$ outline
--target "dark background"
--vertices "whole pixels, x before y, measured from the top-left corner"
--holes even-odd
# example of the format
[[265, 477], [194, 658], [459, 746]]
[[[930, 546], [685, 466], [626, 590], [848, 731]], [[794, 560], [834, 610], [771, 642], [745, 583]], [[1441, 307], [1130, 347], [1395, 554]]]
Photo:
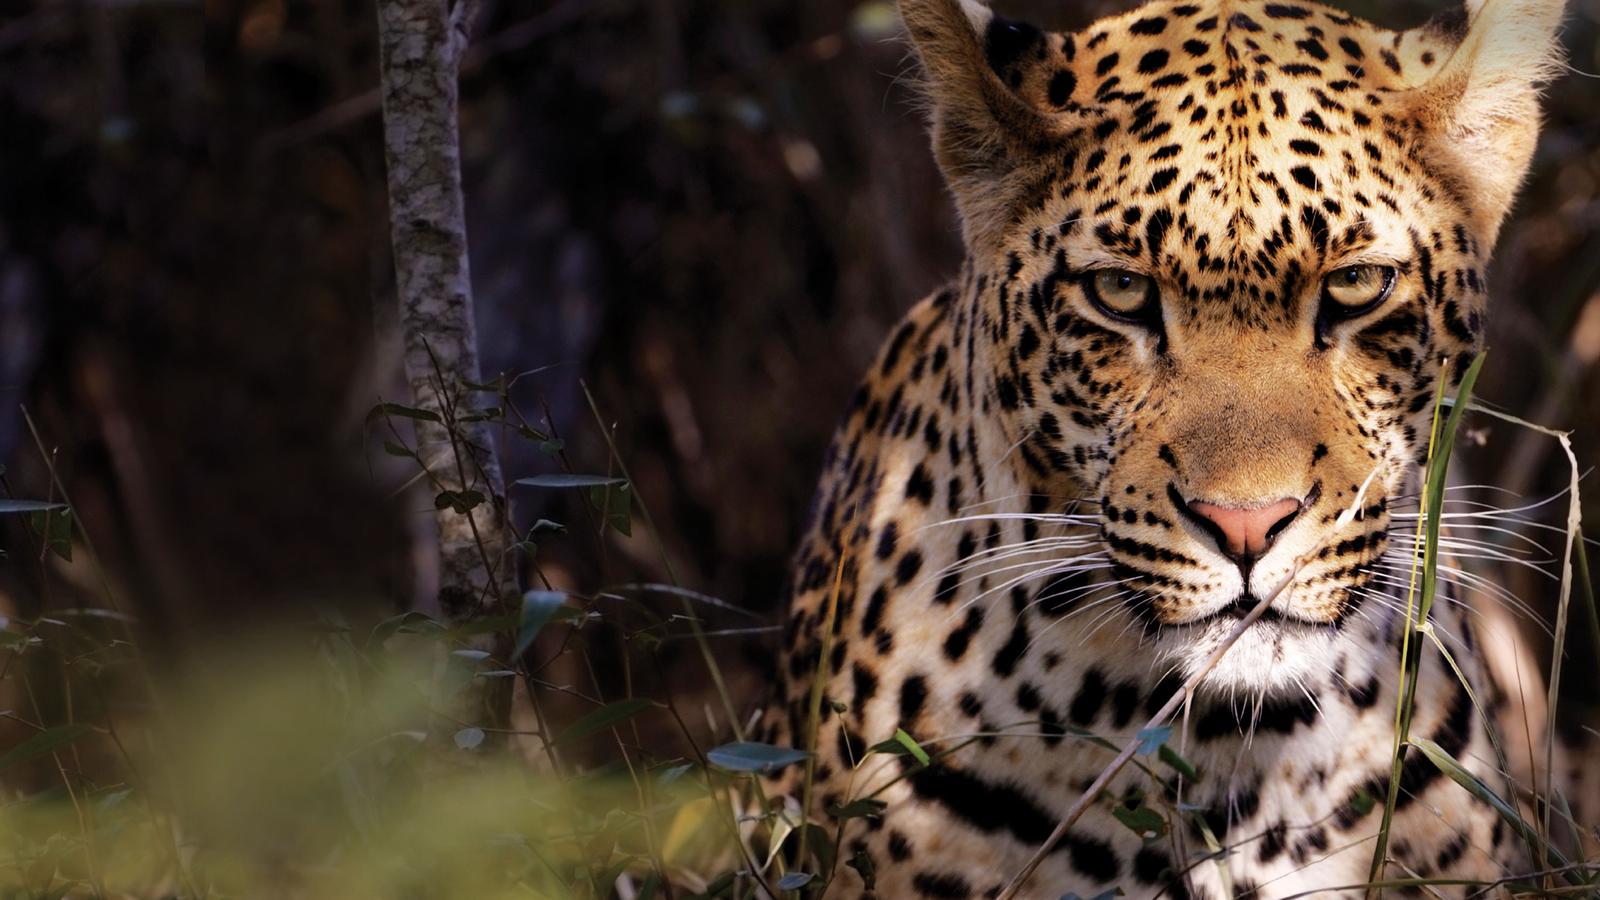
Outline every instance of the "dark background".
[[[46, 496], [46, 460], [58, 467], [118, 589], [155, 639], [169, 644], [334, 602], [407, 609], [426, 580], [430, 497], [402, 487], [410, 474], [363, 426], [378, 399], [401, 399], [376, 80], [375, 16], [369, 0], [206, 0], [203, 20], [187, 2], [132, 0], [34, 4], [0, 0], [0, 457], [13, 495]], [[580, 469], [607, 469], [602, 432], [577, 386], [589, 383], [684, 583], [772, 618], [827, 438], [859, 374], [900, 312], [957, 270], [961, 249], [951, 206], [931, 159], [910, 85], [912, 66], [890, 3], [831, 0], [486, 0], [463, 79], [462, 126], [472, 259], [486, 372], [531, 370], [514, 395], [530, 418], [550, 418]], [[1600, 1], [1577, 0], [1565, 34], [1574, 70], [1549, 89], [1548, 122], [1529, 184], [1503, 236], [1494, 269], [1489, 361], [1479, 396], [1530, 420], [1572, 430], [1585, 468], [1600, 460], [1600, 86]], [[1541, 498], [1564, 488], [1568, 469], [1556, 442], [1481, 419], [1461, 477]], [[540, 565], [562, 582], [593, 590], [626, 580], [664, 580], [652, 540], [638, 529], [607, 551], [577, 535], [540, 543]], [[97, 577], [79, 553], [50, 590], [31, 559], [0, 560], [0, 612], [23, 616], [94, 593]], [[1131, 3], [1001, 3], [1042, 25], [1074, 27]], [[514, 492], [517, 519], [580, 520], [574, 496]], [[1422, 23], [1436, 3], [1340, 3], [1391, 28]], [[554, 470], [555, 462], [526, 442], [503, 447], [510, 477]], [[1543, 611], [1554, 603], [1553, 585], [1524, 579], [1513, 586]], [[22, 407], [35, 418], [47, 455], [27, 431]], [[1600, 522], [1600, 491], [1591, 491], [1585, 518]], [[1571, 678], [1572, 691], [1593, 695], [1591, 678]]]

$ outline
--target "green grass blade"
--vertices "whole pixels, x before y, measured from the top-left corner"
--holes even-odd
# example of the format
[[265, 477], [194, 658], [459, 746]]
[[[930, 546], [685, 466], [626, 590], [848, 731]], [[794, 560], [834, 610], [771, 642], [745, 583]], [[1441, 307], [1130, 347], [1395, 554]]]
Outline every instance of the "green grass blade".
[[1571, 884], [1578, 885], [1583, 883], [1575, 872], [1570, 870], [1571, 864], [1557, 848], [1541, 839], [1536, 828], [1524, 820], [1513, 805], [1495, 793], [1491, 787], [1461, 766], [1459, 762], [1435, 742], [1425, 738], [1417, 738], [1410, 742], [1439, 770], [1478, 799], [1493, 808], [1503, 821], [1521, 836], [1524, 840], [1542, 848], [1545, 855], [1543, 862], [1557, 869], [1568, 869], [1563, 876]]
[[[1424, 644], [1414, 638], [1427, 621], [1438, 584], [1437, 570], [1442, 507], [1449, 464], [1455, 436], [1487, 354], [1478, 354], [1464, 373], [1447, 418], [1440, 420], [1449, 370], [1448, 360], [1441, 368], [1429, 441], [1422, 500], [1423, 524], [1422, 593], [1414, 607], [1408, 594], [1407, 627], [1402, 639], [1402, 655], [1400, 695], [1396, 710], [1395, 739], [1387, 792], [1368, 876], [1369, 882], [1378, 882], [1381, 878], [1387, 854], [1389, 835], [1398, 798]], [[1369, 898], [1377, 895], [1369, 890]]]

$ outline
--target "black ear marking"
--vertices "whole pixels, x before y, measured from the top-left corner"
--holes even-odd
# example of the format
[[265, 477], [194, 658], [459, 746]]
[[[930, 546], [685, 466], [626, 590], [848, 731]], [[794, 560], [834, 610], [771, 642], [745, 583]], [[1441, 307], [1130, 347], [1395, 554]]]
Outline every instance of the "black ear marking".
[[989, 66], [1004, 79], [1008, 69], [1032, 49], [1043, 44], [1044, 36], [1039, 29], [1028, 23], [996, 14], [991, 19], [985, 33], [984, 50]]

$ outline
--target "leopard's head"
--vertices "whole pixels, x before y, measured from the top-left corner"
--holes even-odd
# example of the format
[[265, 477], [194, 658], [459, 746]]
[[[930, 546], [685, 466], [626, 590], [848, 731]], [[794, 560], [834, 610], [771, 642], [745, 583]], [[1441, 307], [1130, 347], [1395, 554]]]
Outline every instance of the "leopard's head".
[[1039, 493], [1089, 504], [1114, 581], [1147, 641], [1180, 665], [1195, 668], [1259, 598], [1278, 591], [1272, 607], [1218, 668], [1213, 684], [1288, 684], [1324, 668], [1339, 636], [1374, 598], [1395, 504], [1413, 487], [1440, 392], [1449, 395], [1482, 347], [1487, 257], [1531, 159], [1538, 128], [1538, 86], [1554, 66], [1561, 0], [1477, 0], [1409, 31], [1387, 31], [1317, 3], [1162, 0], [1074, 33], [1048, 33], [996, 16], [971, 0], [902, 0], [903, 14], [927, 75], [935, 150], [963, 218], [979, 379], [978, 402], [1004, 429]]

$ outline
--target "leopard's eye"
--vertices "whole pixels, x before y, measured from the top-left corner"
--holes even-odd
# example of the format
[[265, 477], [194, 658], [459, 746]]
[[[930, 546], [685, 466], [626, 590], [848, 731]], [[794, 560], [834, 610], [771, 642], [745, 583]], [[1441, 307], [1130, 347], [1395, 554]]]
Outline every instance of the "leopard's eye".
[[1085, 280], [1088, 296], [1101, 311], [1115, 318], [1127, 320], [1138, 320], [1147, 317], [1153, 306], [1156, 293], [1154, 281], [1146, 276], [1120, 269], [1103, 269], [1089, 272]]
[[1389, 295], [1395, 280], [1395, 269], [1389, 266], [1375, 265], [1356, 265], [1335, 270], [1324, 279], [1323, 289], [1325, 314], [1333, 318], [1347, 318], [1370, 310]]

